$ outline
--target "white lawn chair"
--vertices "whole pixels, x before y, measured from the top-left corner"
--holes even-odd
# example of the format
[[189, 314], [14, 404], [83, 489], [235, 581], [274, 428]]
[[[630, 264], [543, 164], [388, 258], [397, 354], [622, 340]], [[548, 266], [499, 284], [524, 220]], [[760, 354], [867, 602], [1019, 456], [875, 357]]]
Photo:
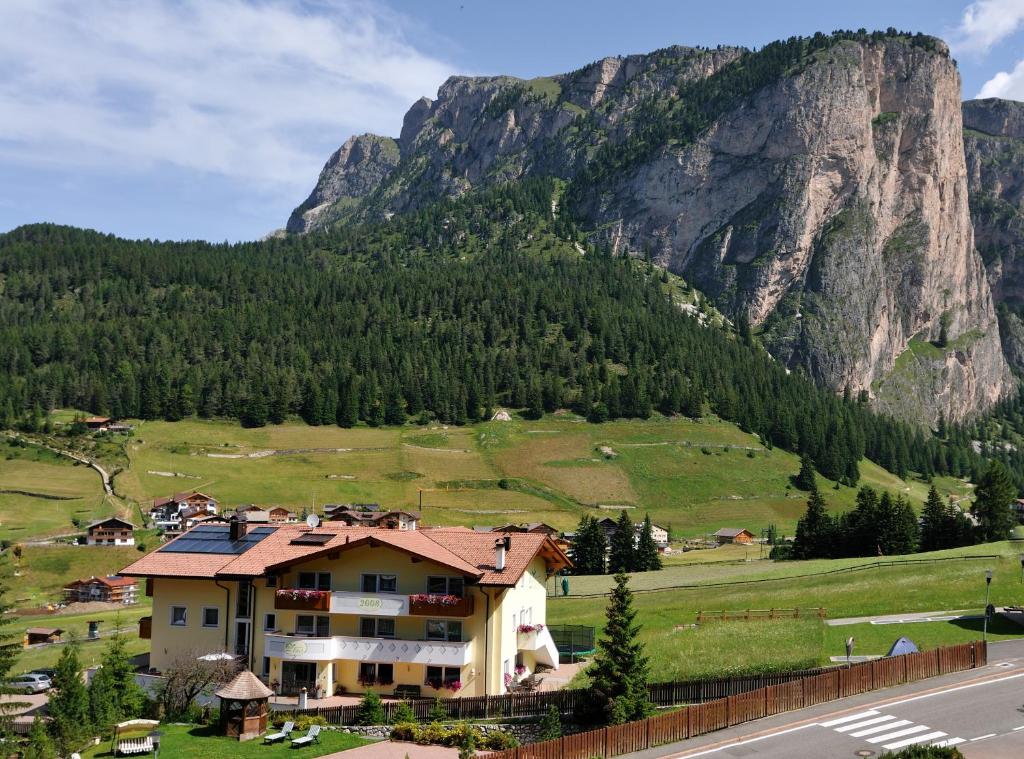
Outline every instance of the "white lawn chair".
[[271, 744], [290, 738], [291, 733], [294, 729], [295, 723], [292, 721], [286, 721], [280, 731], [268, 734], [264, 736], [264, 744]]
[[291, 740], [291, 747], [300, 747], [313, 744], [314, 743], [319, 743], [318, 736], [321, 730], [321, 726], [317, 725], [310, 725], [308, 733], [304, 736]]
[[147, 754], [153, 752], [153, 742], [151, 737], [147, 736], [143, 738], [127, 739], [118, 741], [114, 756], [134, 755], [139, 754]]

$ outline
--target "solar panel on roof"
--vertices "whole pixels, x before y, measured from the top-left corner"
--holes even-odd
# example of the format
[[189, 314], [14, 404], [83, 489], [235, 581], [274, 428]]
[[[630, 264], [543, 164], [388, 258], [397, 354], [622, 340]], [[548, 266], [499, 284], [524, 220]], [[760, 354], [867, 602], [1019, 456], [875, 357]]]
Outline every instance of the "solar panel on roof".
[[274, 532], [274, 528], [262, 527], [253, 529], [237, 540], [230, 540], [229, 526], [209, 525], [198, 525], [178, 539], [161, 547], [158, 551], [169, 553], [189, 553], [239, 555], [244, 553]]
[[334, 537], [334, 533], [316, 533], [309, 532], [302, 533], [289, 542], [293, 545], [324, 545]]

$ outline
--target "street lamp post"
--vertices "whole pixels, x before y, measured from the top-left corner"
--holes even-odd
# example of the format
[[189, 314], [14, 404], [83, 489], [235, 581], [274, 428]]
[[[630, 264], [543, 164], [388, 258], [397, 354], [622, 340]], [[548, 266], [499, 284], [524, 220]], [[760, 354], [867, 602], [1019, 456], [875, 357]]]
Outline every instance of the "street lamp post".
[[983, 641], [987, 641], [987, 626], [989, 614], [989, 607], [990, 589], [993, 573], [991, 569], [987, 569], [985, 574], [986, 580], [986, 594], [985, 609], [983, 623]]
[[1024, 553], [1020, 553], [1021, 573], [1021, 583], [1024, 584]]

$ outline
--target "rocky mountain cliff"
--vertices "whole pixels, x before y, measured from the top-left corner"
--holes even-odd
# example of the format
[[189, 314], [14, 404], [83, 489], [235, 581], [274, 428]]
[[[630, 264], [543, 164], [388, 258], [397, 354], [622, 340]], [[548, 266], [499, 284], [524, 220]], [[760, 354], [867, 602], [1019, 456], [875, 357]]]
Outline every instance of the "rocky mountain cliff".
[[879, 409], [933, 424], [941, 414], [956, 420], [994, 403], [1013, 383], [1000, 344], [991, 290], [972, 236], [957, 73], [943, 42], [923, 36], [841, 34], [777, 42], [755, 53], [735, 48], [709, 50], [675, 47], [644, 55], [605, 59], [568, 74], [526, 81], [508, 77], [450, 78], [433, 101], [422, 98], [407, 113], [399, 139], [362, 136], [346, 143], [326, 166], [312, 195], [292, 216], [288, 229], [298, 232], [415, 209], [438, 198], [531, 175], [554, 175], [568, 182], [560, 203], [593, 239], [633, 255], [644, 255], [688, 278], [728, 314], [760, 327], [764, 343], [782, 362], [805, 370], [836, 389], [866, 392]]
[[1020, 318], [1024, 310], [1024, 103], [996, 99], [963, 102], [964, 139], [971, 209], [977, 247], [985, 261], [989, 280], [996, 302], [1006, 306], [999, 311], [1004, 352], [1014, 369], [1024, 370], [1024, 321]]

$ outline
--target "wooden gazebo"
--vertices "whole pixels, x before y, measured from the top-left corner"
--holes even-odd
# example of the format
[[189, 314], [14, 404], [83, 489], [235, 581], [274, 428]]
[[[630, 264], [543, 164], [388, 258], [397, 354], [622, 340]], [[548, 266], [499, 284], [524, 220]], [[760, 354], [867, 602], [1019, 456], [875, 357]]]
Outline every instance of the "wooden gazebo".
[[249, 670], [243, 670], [233, 680], [216, 691], [215, 695], [220, 698], [220, 724], [224, 735], [237, 738], [242, 741], [258, 737], [266, 730], [268, 718], [268, 700], [273, 692], [265, 685]]

